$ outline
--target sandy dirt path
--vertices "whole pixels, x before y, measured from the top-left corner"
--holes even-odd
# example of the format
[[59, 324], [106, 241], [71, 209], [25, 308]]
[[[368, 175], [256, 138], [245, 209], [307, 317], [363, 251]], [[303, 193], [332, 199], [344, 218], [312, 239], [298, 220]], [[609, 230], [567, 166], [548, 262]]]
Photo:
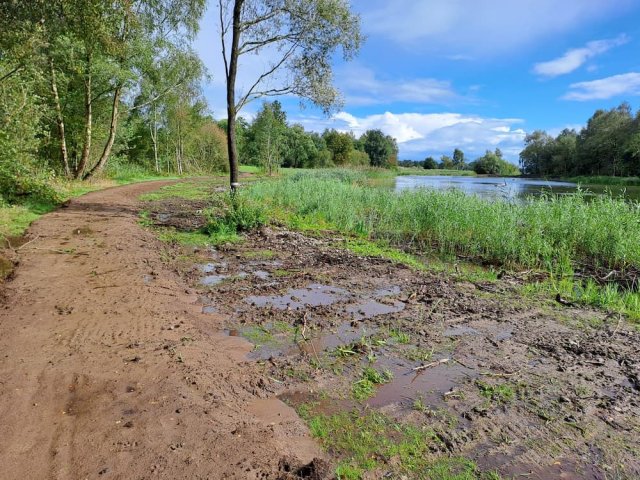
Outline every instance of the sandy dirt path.
[[28, 232], [29, 243], [20, 250], [15, 278], [4, 286], [6, 295], [0, 316], [0, 479], [176, 478], [286, 478], [286, 472], [321, 455], [300, 420], [290, 410], [277, 403], [254, 404], [257, 398], [265, 397], [264, 381], [243, 358], [251, 345], [219, 333], [223, 319], [208, 315], [204, 321], [195, 293], [162, 263], [160, 242], [138, 225], [138, 195], [160, 188], [167, 182], [149, 182], [89, 194], [38, 220]]

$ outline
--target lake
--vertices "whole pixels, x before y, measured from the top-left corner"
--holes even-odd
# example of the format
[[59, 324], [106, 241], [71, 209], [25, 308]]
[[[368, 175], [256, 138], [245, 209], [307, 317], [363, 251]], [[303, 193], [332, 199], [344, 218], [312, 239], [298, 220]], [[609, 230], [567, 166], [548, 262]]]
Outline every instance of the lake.
[[[575, 183], [526, 178], [482, 177], [464, 176], [397, 176], [395, 187], [396, 191], [419, 188], [429, 188], [443, 190], [457, 189], [467, 193], [494, 200], [501, 199], [509, 201], [515, 201], [522, 200], [529, 196], [538, 196], [551, 193], [559, 195], [574, 193], [579, 186]], [[634, 200], [640, 200], [640, 187], [606, 186], [582, 186], [582, 188], [589, 195], [599, 195], [610, 191], [615, 196], [621, 196]]]

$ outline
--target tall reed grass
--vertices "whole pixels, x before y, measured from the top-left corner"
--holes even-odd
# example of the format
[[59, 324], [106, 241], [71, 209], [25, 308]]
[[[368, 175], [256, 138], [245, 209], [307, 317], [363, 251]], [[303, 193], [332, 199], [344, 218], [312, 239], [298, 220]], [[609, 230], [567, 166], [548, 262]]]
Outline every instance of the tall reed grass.
[[586, 201], [582, 194], [533, 198], [523, 203], [491, 201], [459, 192], [422, 189], [397, 193], [389, 189], [370, 188], [368, 175], [364, 172], [337, 170], [302, 172], [274, 181], [257, 182], [244, 193], [253, 200], [307, 220], [327, 223], [340, 230], [374, 239], [383, 239], [394, 245], [408, 245], [445, 255], [462, 255], [486, 262], [511, 266], [539, 267], [554, 272], [570, 271], [577, 262], [614, 269], [640, 268], [640, 203], [602, 196]]

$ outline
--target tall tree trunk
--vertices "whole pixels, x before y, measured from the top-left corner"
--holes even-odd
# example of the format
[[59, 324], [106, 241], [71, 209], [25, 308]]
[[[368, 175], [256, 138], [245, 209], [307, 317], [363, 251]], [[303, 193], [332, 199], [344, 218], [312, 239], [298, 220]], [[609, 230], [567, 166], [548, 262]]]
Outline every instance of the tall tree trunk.
[[160, 171], [159, 159], [158, 152], [158, 144], [157, 140], [158, 138], [157, 115], [157, 109], [155, 103], [152, 108], [153, 108], [153, 119], [151, 127], [150, 125], [150, 130], [153, 147], [155, 164], [155, 170], [158, 174]]
[[85, 180], [90, 178], [103, 169], [109, 158], [115, 139], [119, 116], [119, 106], [122, 89], [122, 85], [118, 84], [114, 92], [113, 102], [112, 105], [111, 120], [108, 139], [106, 143], [100, 158], [96, 164], [83, 178]]
[[49, 57], [49, 61], [51, 80], [51, 86], [56, 112], [56, 119], [60, 141], [61, 158], [66, 178], [71, 177], [71, 170], [70, 170], [68, 153], [66, 141], [65, 126], [57, 85], [56, 75], [53, 57]]
[[241, 17], [244, 0], [235, 0], [234, 4], [233, 19], [233, 32], [229, 66], [227, 74], [227, 110], [228, 114], [227, 131], [227, 142], [230, 171], [230, 185], [232, 192], [239, 186], [238, 180], [239, 176], [238, 171], [238, 157], [235, 128], [237, 112], [235, 102], [235, 85], [237, 73], [239, 49], [239, 44], [241, 32]]
[[75, 172], [75, 178], [79, 178], [83, 176], [85, 170], [89, 159], [91, 150], [92, 132], [92, 81], [91, 64], [92, 58], [91, 54], [87, 54], [87, 64], [85, 72], [85, 78], [84, 82], [85, 86], [84, 116], [85, 126], [83, 148], [80, 160]]

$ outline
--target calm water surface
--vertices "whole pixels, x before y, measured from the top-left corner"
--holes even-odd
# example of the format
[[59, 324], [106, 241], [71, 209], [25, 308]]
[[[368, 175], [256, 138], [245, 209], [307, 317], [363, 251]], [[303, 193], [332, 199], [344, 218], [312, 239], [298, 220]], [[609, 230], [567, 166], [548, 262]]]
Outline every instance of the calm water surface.
[[[462, 176], [397, 176], [396, 181], [395, 191], [419, 188], [432, 188], [442, 190], [457, 189], [469, 194], [473, 194], [494, 200], [501, 199], [512, 201], [518, 201], [530, 196], [538, 196], [551, 193], [559, 195], [573, 193], [577, 190], [578, 185], [574, 183], [523, 178], [482, 177]], [[589, 195], [600, 195], [609, 191], [615, 196], [623, 196], [629, 199], [640, 200], [640, 187], [602, 186], [583, 186], [582, 188]]]

